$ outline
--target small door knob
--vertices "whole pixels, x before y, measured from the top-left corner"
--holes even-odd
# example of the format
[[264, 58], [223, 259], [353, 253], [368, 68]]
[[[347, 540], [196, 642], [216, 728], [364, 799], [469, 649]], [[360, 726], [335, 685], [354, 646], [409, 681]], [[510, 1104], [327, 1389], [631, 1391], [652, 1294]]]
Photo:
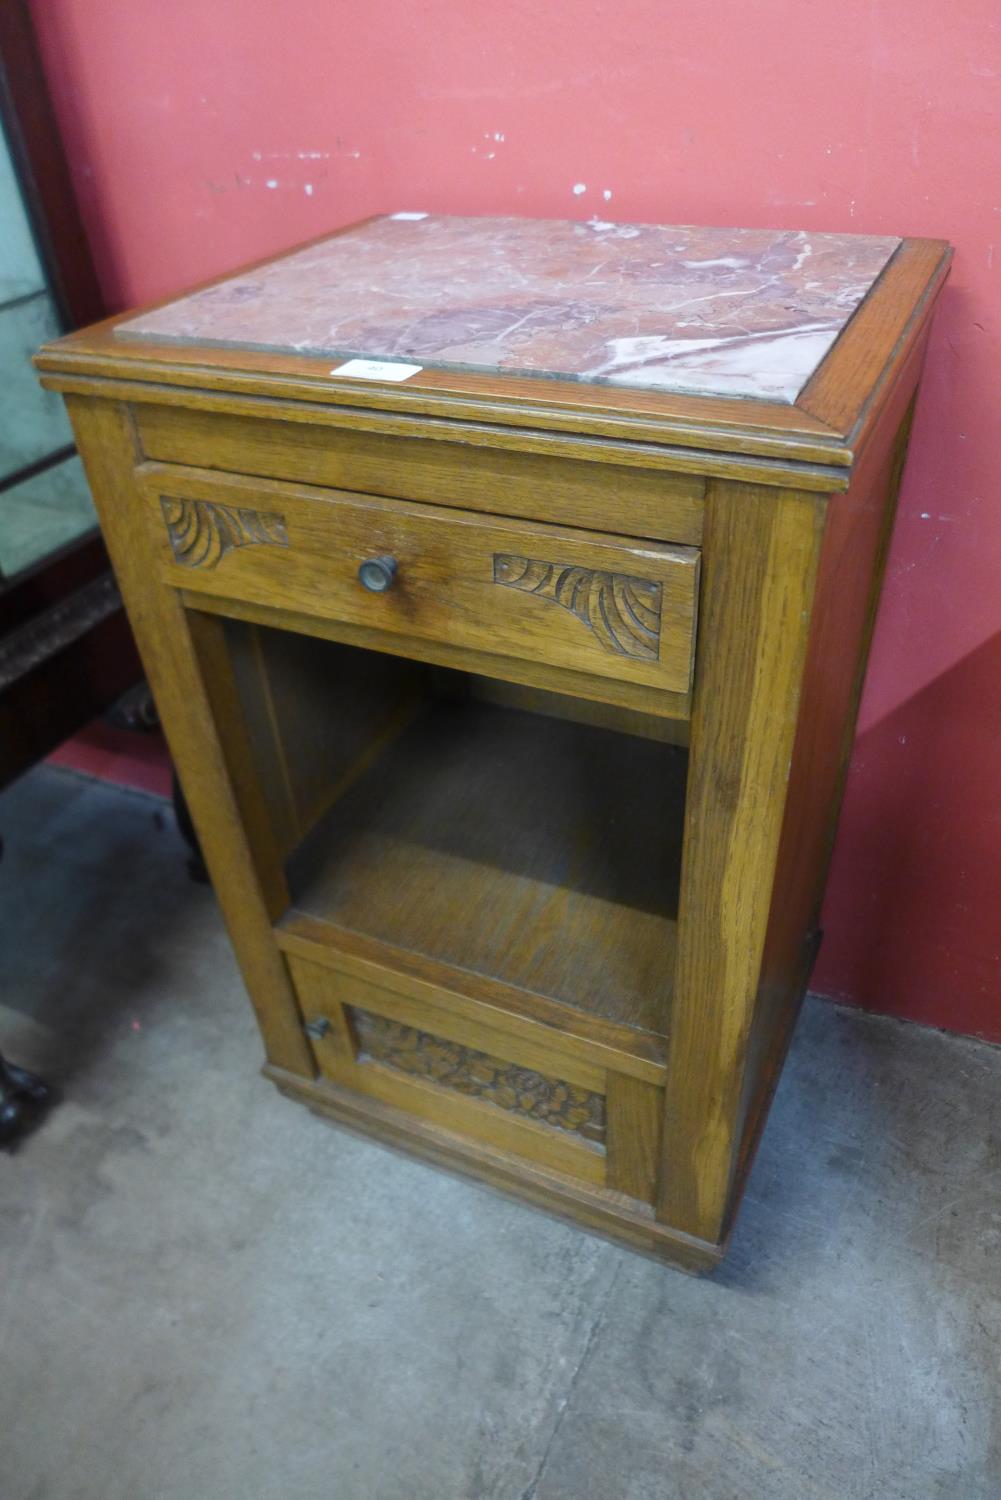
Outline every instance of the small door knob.
[[330, 1022], [324, 1017], [320, 1017], [307, 1022], [303, 1028], [306, 1036], [313, 1040], [321, 1040], [330, 1029]]
[[358, 576], [362, 585], [366, 590], [379, 593], [387, 591], [392, 585], [397, 573], [398, 565], [394, 556], [384, 555], [364, 560], [358, 570]]

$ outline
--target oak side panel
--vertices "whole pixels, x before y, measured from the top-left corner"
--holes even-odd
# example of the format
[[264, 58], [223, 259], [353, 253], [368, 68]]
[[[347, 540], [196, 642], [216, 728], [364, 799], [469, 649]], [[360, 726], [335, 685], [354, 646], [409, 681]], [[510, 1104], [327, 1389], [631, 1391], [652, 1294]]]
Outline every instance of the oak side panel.
[[[242, 621], [231, 621], [220, 615], [210, 616], [194, 609], [188, 604], [188, 619], [216, 618], [224, 638], [227, 658], [245, 729], [245, 753], [251, 757], [263, 800], [266, 805], [275, 839], [283, 860], [295, 846], [301, 835], [296, 794], [287, 761], [285, 735], [276, 715], [272, 694], [269, 668], [264, 655], [263, 640], [279, 634]], [[284, 639], [304, 639], [285, 634]]]
[[418, 714], [427, 701], [430, 683], [428, 669], [403, 658], [368, 652], [292, 632], [270, 630], [230, 620], [224, 626], [228, 655], [240, 694], [242, 740], [257, 769], [259, 785], [267, 801], [282, 857], [286, 857], [334, 803]]
[[820, 910], [849, 766], [859, 704], [913, 416], [913, 399], [901, 418], [899, 408], [889, 411], [847, 494], [833, 497], [828, 510], [797, 731], [763, 963], [759, 1003], [748, 1051], [741, 1110], [742, 1132], [739, 1167], [742, 1186], [780, 1069], [819, 938]]
[[301, 1030], [299, 1013], [283, 957], [270, 930], [269, 893], [262, 883], [241, 813], [241, 803], [220, 740], [201, 664], [188, 620], [177, 593], [156, 583], [155, 562], [140, 520], [141, 499], [132, 473], [137, 456], [129, 410], [121, 404], [69, 398], [67, 406], [121, 591], [185, 792], [223, 914], [256, 1012], [270, 1063], [307, 1079], [315, 1075], [314, 1061]]
[[283, 866], [284, 853], [277, 835], [270, 796], [252, 752], [249, 725], [239, 691], [223, 621], [217, 616], [187, 612], [185, 617], [191, 643], [209, 703], [216, 734], [239, 813], [243, 833], [247, 841], [270, 921], [277, 921], [290, 905], [290, 896]]
[[708, 486], [701, 618], [693, 706], [677, 954], [666, 1089], [663, 1170], [657, 1217], [688, 1234], [716, 1244], [722, 1239], [738, 1147], [745, 1054], [755, 1012], [822, 538], [826, 505], [822, 498], [721, 481]]

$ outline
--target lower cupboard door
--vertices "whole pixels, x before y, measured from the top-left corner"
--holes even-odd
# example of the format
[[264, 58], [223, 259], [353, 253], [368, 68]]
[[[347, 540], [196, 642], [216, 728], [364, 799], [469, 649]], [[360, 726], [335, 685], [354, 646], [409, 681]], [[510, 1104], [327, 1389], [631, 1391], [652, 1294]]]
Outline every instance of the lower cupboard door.
[[409, 1114], [426, 1124], [596, 1186], [609, 1185], [607, 1075], [604, 1069], [564, 1054], [548, 1055], [542, 1047], [412, 998], [292, 955], [287, 956], [320, 1073], [332, 1081]]

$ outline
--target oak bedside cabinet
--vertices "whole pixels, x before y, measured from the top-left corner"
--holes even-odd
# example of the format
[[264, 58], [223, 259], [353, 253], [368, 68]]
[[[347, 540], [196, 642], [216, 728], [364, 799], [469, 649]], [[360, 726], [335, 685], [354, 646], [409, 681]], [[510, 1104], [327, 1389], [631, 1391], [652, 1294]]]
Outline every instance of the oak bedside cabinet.
[[264, 1040], [267, 1077], [317, 1112], [693, 1270], [721, 1259], [817, 946], [817, 922], [929, 321], [950, 257], [943, 242], [839, 235], [398, 214], [366, 222], [163, 305], [54, 342], [37, 357], [46, 387], [64, 393], [124, 597]]

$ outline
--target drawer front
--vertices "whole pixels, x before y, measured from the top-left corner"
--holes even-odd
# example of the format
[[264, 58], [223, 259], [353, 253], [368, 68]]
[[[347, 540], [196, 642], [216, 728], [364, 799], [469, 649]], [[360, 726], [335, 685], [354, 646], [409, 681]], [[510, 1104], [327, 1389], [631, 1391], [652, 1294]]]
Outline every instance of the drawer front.
[[[186, 590], [304, 614], [418, 641], [424, 640], [682, 693], [689, 691], [694, 653], [699, 550], [337, 491], [223, 476], [173, 466], [141, 465], [139, 473], [165, 580]], [[385, 592], [369, 592], [359, 580], [359, 566], [373, 558], [393, 558], [396, 572]]]

